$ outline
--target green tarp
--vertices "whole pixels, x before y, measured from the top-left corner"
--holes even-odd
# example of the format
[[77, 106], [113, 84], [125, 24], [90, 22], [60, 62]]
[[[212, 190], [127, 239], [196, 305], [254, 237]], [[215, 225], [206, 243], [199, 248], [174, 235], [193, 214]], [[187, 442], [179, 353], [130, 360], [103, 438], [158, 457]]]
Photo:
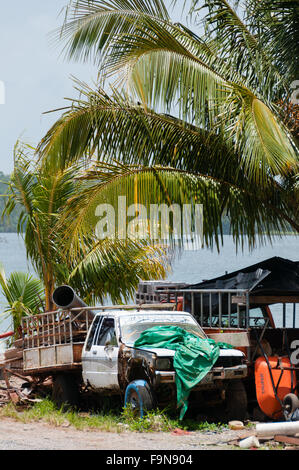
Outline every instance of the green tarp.
[[202, 339], [194, 335], [179, 327], [173, 326], [157, 326], [143, 332], [140, 337], [135, 343], [134, 347], [146, 349], [157, 348], [169, 349], [175, 351], [174, 362], [174, 366], [176, 373], [176, 380], [178, 408], [182, 408], [179, 419], [183, 419], [188, 408], [188, 399], [191, 391], [208, 373], [212, 368], [218, 359], [220, 352], [220, 348], [229, 349], [233, 349], [233, 346], [223, 343], [217, 343], [211, 339]]

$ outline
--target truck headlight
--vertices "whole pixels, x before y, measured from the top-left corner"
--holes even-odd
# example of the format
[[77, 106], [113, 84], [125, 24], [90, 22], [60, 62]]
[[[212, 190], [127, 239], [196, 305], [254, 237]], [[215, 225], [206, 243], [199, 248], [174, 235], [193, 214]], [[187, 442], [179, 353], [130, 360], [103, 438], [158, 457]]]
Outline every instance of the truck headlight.
[[172, 361], [168, 358], [158, 358], [156, 362], [156, 369], [161, 371], [165, 371], [172, 370]]

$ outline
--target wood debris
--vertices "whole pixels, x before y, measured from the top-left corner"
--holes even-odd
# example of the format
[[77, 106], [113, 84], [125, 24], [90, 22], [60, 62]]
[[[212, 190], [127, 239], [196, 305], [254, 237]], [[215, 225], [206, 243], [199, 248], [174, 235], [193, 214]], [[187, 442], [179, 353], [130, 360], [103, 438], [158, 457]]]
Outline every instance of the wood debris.
[[289, 436], [282, 435], [278, 435], [274, 437], [274, 440], [281, 443], [288, 444], [290, 445], [299, 447], [299, 437]]

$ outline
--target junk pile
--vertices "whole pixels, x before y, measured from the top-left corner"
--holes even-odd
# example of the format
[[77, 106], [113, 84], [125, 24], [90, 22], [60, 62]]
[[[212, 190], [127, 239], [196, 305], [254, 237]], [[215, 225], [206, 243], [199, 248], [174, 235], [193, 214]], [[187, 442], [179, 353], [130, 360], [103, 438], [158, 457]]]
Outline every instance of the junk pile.
[[[3, 355], [0, 356], [0, 408], [12, 402], [13, 404], [24, 405], [41, 401], [41, 397], [47, 395], [48, 389], [51, 384], [45, 381], [41, 384], [22, 375], [23, 367], [23, 355], [22, 340], [18, 340], [13, 343], [13, 347], [6, 350]], [[14, 331], [0, 335], [0, 340], [7, 339], [14, 336]]]
[[52, 382], [50, 379], [42, 383], [26, 378], [7, 367], [7, 362], [6, 365], [3, 356], [0, 360], [0, 408], [10, 403], [17, 405], [28, 405], [34, 403], [41, 402], [43, 397], [47, 396], [52, 386]]
[[[247, 389], [256, 391], [249, 399], [256, 399], [259, 407], [264, 416], [272, 420], [279, 421], [285, 419], [295, 421], [299, 420], [298, 398], [299, 386], [299, 367], [295, 360], [292, 344], [297, 344], [299, 332], [298, 322], [299, 290], [299, 261], [292, 261], [278, 257], [274, 257], [253, 265], [225, 275], [190, 286], [185, 289], [185, 303], [190, 304], [191, 294], [186, 294], [187, 290], [193, 291], [193, 307], [195, 314], [201, 318], [202, 326], [210, 337], [220, 336], [224, 318], [229, 326], [247, 332], [249, 347], [246, 352], [249, 363], [249, 375], [248, 382], [252, 382]], [[247, 294], [246, 298], [239, 293], [231, 294], [231, 288], [236, 292], [245, 288]], [[279, 304], [282, 308], [280, 314], [278, 309]], [[286, 406], [292, 410], [287, 412]], [[275, 311], [275, 317], [271, 314]], [[288, 403], [284, 404], [285, 398]], [[207, 291], [206, 295], [201, 293]]]
[[[272, 411], [274, 406], [276, 410], [276, 415], [286, 421], [259, 422], [255, 422], [255, 429], [248, 431], [244, 423], [240, 421], [233, 421], [229, 422], [229, 429], [236, 432], [237, 436], [225, 442], [226, 444], [248, 450], [280, 448], [287, 450], [299, 450], [299, 399], [297, 395], [293, 393], [287, 394], [283, 399], [279, 399], [278, 393], [271, 392], [269, 385], [268, 394], [264, 392], [265, 396], [262, 405], [268, 407]], [[280, 371], [280, 382], [284, 372], [283, 367]], [[289, 385], [287, 381], [284, 384], [287, 390]], [[276, 389], [275, 384], [272, 388]], [[282, 413], [278, 413], [280, 409]], [[218, 443], [223, 445], [223, 442]], [[261, 392], [260, 397], [263, 395]]]
[[52, 382], [51, 378], [40, 383], [31, 379], [26, 378], [19, 374], [3, 366], [3, 357], [0, 364], [0, 407], [3, 407], [9, 403], [12, 403], [16, 405], [24, 406], [40, 402], [48, 395], [52, 387]]
[[[251, 449], [281, 447], [282, 445], [284, 449], [293, 450], [299, 450], [299, 422], [276, 422], [274, 423], [257, 423], [254, 430], [252, 432], [248, 431], [243, 433], [239, 433], [239, 437], [235, 439], [228, 441], [227, 444], [236, 446], [242, 449]], [[238, 427], [236, 427], [236, 422], [233, 422], [228, 424], [231, 430], [242, 429], [241, 425], [244, 424], [240, 422]]]
[[35, 385], [29, 382], [25, 382], [24, 378], [9, 375], [11, 374], [5, 369], [2, 369], [1, 373], [0, 382], [0, 408], [10, 403], [22, 405], [39, 402], [41, 399], [35, 397], [40, 395], [40, 391], [36, 394]]

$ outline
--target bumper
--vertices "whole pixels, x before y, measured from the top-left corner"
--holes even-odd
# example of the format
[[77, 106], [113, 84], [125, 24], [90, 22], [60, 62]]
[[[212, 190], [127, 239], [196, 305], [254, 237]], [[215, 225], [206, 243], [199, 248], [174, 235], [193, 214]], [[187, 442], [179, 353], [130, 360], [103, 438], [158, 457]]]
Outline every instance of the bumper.
[[[223, 368], [221, 367], [217, 368], [213, 368], [201, 381], [193, 390], [200, 389], [202, 385], [208, 385], [212, 384], [216, 381], [221, 380], [226, 380], [241, 379], [247, 376], [247, 365], [242, 365], [229, 368]], [[167, 383], [175, 383], [176, 373], [172, 371], [156, 371], [156, 385]]]

